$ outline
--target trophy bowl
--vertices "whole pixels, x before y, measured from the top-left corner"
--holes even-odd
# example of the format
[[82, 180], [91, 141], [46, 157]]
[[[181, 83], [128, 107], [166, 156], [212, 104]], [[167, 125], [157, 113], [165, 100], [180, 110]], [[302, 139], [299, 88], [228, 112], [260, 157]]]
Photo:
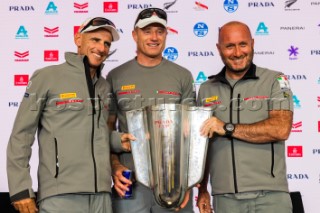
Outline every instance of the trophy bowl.
[[179, 104], [160, 104], [145, 107], [126, 112], [128, 131], [136, 137], [136, 141], [131, 141], [131, 148], [134, 161], [135, 171], [135, 177], [137, 181], [153, 190], [154, 197], [157, 203], [164, 208], [172, 209], [181, 205], [187, 191], [202, 180], [204, 171], [208, 139], [200, 135], [200, 127], [205, 120], [211, 117], [212, 113], [212, 109], [208, 107], [198, 107]]

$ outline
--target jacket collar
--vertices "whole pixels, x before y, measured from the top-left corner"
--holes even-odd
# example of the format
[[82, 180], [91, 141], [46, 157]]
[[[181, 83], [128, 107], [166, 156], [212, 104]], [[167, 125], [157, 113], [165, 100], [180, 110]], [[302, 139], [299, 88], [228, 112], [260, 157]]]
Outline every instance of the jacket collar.
[[[84, 69], [88, 69], [89, 68], [89, 64], [87, 56], [83, 55], [79, 55], [76, 53], [70, 52], [66, 52], [65, 55], [66, 62], [72, 65], [73, 66], [77, 67], [79, 71], [83, 72]], [[97, 70], [96, 75], [99, 78], [101, 74], [101, 70], [102, 70], [104, 66], [103, 62]]]
[[[226, 83], [228, 83], [228, 81], [225, 76], [226, 76], [226, 66], [224, 66], [220, 72], [218, 74], [210, 76], [207, 78], [213, 81], [218, 81]], [[253, 79], [259, 79], [258, 75], [257, 77], [256, 74], [256, 65], [253, 63], [252, 62], [249, 69], [245, 74], [240, 80]]]
[[[89, 61], [87, 56], [84, 56], [83, 58], [83, 62], [85, 67], [85, 71], [90, 73], [90, 68]], [[97, 68], [96, 73], [96, 77], [99, 78], [101, 74], [101, 68], [102, 66], [101, 65]]]

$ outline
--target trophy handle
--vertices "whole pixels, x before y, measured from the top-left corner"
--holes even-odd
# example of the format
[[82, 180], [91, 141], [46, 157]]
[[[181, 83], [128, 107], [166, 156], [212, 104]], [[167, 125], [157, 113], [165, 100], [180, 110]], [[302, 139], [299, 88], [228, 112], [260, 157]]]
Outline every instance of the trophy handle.
[[128, 127], [128, 132], [134, 135], [136, 139], [135, 141], [131, 141], [131, 151], [134, 159], [135, 175], [136, 180], [147, 187], [152, 188], [153, 186], [153, 180], [151, 160], [149, 141], [150, 137], [148, 131], [148, 127], [144, 124], [146, 124], [145, 119], [145, 111], [143, 108], [136, 110], [126, 112], [126, 115]]
[[208, 138], [200, 135], [200, 130], [201, 126], [205, 120], [211, 117], [212, 113], [212, 109], [205, 107], [190, 107], [186, 110], [189, 110], [188, 115], [189, 113], [190, 131], [189, 137], [190, 143], [189, 154], [188, 177], [188, 188], [190, 188], [201, 182], [204, 174], [205, 165], [207, 152], [208, 142]]

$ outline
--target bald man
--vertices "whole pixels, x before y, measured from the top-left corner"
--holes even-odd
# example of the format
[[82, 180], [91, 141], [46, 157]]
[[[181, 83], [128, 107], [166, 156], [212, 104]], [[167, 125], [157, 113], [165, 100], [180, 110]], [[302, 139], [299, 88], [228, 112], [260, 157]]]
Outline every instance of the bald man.
[[227, 23], [220, 28], [218, 42], [216, 46], [222, 60], [225, 65], [218, 74], [210, 76], [208, 81], [200, 85], [198, 100], [198, 105], [210, 106], [215, 109], [214, 116], [204, 122], [201, 129], [201, 134], [209, 137], [210, 141], [208, 149], [205, 177], [199, 190], [198, 203], [201, 212], [210, 212], [210, 196], [207, 190], [208, 175], [210, 174], [210, 182], [212, 187], [213, 205], [215, 213], [264, 213], [275, 212], [288, 213], [292, 212], [292, 205], [288, 191], [288, 185], [286, 176], [285, 141], [289, 136], [292, 124], [293, 112], [292, 93], [288, 81], [283, 73], [256, 66], [253, 62], [254, 48], [254, 40], [251, 35], [249, 27], [245, 24], [237, 21]]

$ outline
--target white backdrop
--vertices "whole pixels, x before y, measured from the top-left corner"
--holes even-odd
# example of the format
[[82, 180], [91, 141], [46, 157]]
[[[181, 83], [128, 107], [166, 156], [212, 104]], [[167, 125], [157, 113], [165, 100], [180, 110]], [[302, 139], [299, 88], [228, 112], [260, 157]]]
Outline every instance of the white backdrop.
[[[1, 35], [0, 64], [0, 77], [1, 81], [0, 88], [1, 143], [0, 158], [0, 191], [4, 192], [8, 191], [5, 165], [6, 147], [16, 113], [24, 92], [28, 79], [35, 69], [45, 66], [64, 62], [64, 51], [76, 51], [73, 41], [74, 28], [89, 16], [104, 16], [114, 21], [121, 35], [121, 40], [113, 44], [111, 50], [117, 50], [108, 60], [103, 71], [104, 76], [113, 68], [135, 56], [135, 44], [131, 36], [134, 21], [139, 11], [148, 7], [159, 7], [165, 9], [168, 14], [169, 35], [167, 41], [167, 48], [164, 52], [164, 56], [189, 69], [193, 73], [196, 85], [202, 83], [207, 77], [220, 71], [222, 64], [215, 46], [217, 39], [218, 27], [231, 20], [239, 20], [248, 24], [255, 39], [255, 54], [254, 61], [257, 65], [281, 71], [288, 75], [294, 95], [295, 110], [293, 126], [291, 136], [286, 143], [287, 147], [288, 181], [291, 191], [301, 191], [306, 212], [311, 213], [319, 212], [317, 203], [320, 196], [320, 141], [320, 71], [319, 61], [320, 57], [320, 18], [319, 14], [320, 6], [320, 1], [304, 0], [275, 0], [271, 1], [225, 0], [114, 0], [110, 1], [92, 0], [65, 1], [57, 0], [44, 0], [40, 1], [24, 0], [1, 0], [0, 5]], [[37, 146], [35, 144], [31, 161], [31, 171], [34, 178], [34, 189], [37, 190], [36, 174], [37, 160]]]

